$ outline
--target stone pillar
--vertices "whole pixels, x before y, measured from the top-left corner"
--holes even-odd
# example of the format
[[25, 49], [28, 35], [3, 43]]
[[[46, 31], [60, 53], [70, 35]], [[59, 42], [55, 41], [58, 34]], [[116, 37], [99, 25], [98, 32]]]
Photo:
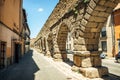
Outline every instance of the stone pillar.
[[90, 67], [101, 67], [101, 58], [99, 57], [101, 52], [99, 51], [95, 51], [91, 52], [87, 51], [79, 51], [74, 53], [74, 57], [73, 57], [74, 59], [74, 63], [76, 66], [85, 68]]
[[45, 53], [45, 47], [44, 42], [44, 38], [41, 38], [41, 44], [42, 48], [40, 49], [42, 49], [41, 51], [44, 55]]
[[[98, 51], [99, 33], [100, 34], [99, 32], [94, 33], [96, 32], [92, 33], [84, 32], [83, 35], [82, 35], [80, 30], [78, 28], [74, 30], [73, 35], [74, 50], [73, 61], [76, 67], [77, 65], [78, 69], [80, 72], [81, 73], [86, 77], [93, 78], [102, 77], [104, 75], [108, 75], [108, 68], [104, 67], [102, 67], [101, 62], [100, 53], [102, 52]], [[74, 67], [71, 69], [75, 70]]]
[[74, 59], [74, 63], [78, 68], [79, 66], [79, 69], [80, 73], [84, 75], [86, 77], [92, 78], [96, 78], [101, 77], [105, 75], [108, 75], [108, 68], [106, 67], [102, 67], [101, 62], [101, 58], [99, 57], [101, 52], [97, 51], [90, 52], [88, 51], [84, 51], [82, 52], [77, 52], [75, 53], [73, 59]]
[[40, 52], [42, 52], [42, 48], [41, 39], [40, 40], [40, 45], [39, 43], [40, 47]]
[[50, 57], [51, 55], [49, 48], [48, 41], [46, 39], [46, 56]]
[[39, 47], [41, 54], [43, 50], [42, 51], [43, 47], [42, 42], [42, 38], [40, 38], [40, 45], [39, 43], [40, 47], [40, 49]]
[[44, 36], [43, 41], [43, 53], [45, 56], [47, 52], [46, 51], [46, 38]]
[[62, 57], [59, 49], [57, 41], [56, 34], [54, 34], [53, 37], [53, 57], [55, 61], [62, 61]]
[[96, 39], [96, 41], [90, 41], [94, 39], [92, 39], [86, 40], [86, 39], [79, 37], [76, 39], [75, 37], [74, 42], [74, 54], [73, 59], [75, 66], [79, 67], [79, 69], [80, 73], [81, 73], [86, 77], [93, 78], [102, 77], [103, 75], [107, 75], [108, 73], [108, 68], [104, 67], [102, 67], [101, 62], [100, 53], [102, 52], [98, 51], [97, 43], [96, 45], [97, 40], [99, 39]]

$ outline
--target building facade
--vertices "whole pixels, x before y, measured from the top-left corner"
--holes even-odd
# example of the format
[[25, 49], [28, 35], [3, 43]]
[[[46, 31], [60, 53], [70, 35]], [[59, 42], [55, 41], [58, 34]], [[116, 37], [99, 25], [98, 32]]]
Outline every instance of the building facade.
[[27, 21], [27, 17], [25, 9], [21, 10], [23, 11], [23, 16], [22, 20], [23, 26], [22, 32], [24, 32], [22, 34], [24, 42], [24, 53], [27, 53], [30, 49], [30, 31]]
[[24, 42], [25, 40], [23, 35], [22, 35], [24, 32], [23, 20], [22, 13], [23, 15], [22, 8], [22, 0], [0, 0], [0, 69], [2, 69], [14, 63], [18, 63], [20, 58], [22, 57], [25, 51], [24, 46], [25, 45]]
[[113, 57], [114, 55], [113, 51], [114, 49], [114, 30], [113, 21], [112, 14], [108, 17], [107, 21], [101, 31], [99, 45], [99, 50], [100, 50], [105, 53], [108, 57]]
[[30, 39], [30, 47], [33, 48], [34, 48], [34, 44], [35, 38], [31, 38], [33, 39]]
[[114, 23], [115, 37], [115, 56], [120, 50], [120, 2], [117, 7], [114, 9], [113, 14]]
[[[114, 26], [113, 19], [112, 15], [113, 17], [112, 13], [111, 16], [110, 14], [105, 24], [104, 25], [104, 26], [101, 30], [100, 38], [99, 43], [99, 50], [103, 52], [109, 57], [113, 57], [114, 55], [114, 51], [113, 53], [114, 47], [114, 41], [115, 43], [114, 36]], [[74, 51], [74, 43], [73, 38], [71, 33], [68, 33], [68, 35], [66, 43], [66, 48], [68, 52]]]
[[67, 37], [66, 44], [66, 50], [69, 52], [73, 52], [74, 49], [73, 44], [73, 39], [71, 33], [69, 32]]
[[100, 37], [99, 48], [99, 50], [102, 50], [102, 52], [106, 53], [108, 57], [115, 57], [115, 56], [120, 50], [120, 2], [115, 8], [111, 14], [108, 18], [107, 21], [102, 29]]

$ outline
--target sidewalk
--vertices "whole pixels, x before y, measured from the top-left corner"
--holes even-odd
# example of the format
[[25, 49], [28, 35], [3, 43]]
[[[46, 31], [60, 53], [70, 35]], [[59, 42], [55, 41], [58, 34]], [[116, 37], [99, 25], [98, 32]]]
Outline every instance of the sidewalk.
[[86, 78], [85, 78], [80, 74], [76, 73], [78, 72], [74, 72], [71, 70], [71, 66], [66, 63], [62, 62], [53, 61], [53, 59], [51, 58], [47, 58], [49, 57], [42, 55], [44, 54], [39, 54], [42, 56], [43, 56], [46, 61], [47, 61], [52, 65], [66, 76], [67, 76], [67, 79], [70, 80], [86, 80]]
[[32, 51], [32, 49], [29, 53], [25, 54], [25, 55], [18, 64], [15, 64], [2, 71], [1, 70], [0, 76], [0, 80], [67, 80], [67, 77], [62, 73], [58, 70], [51, 64], [43, 58], [43, 56], [35, 51]]
[[[58, 62], [53, 60], [53, 58], [45, 56], [44, 55], [39, 53], [40, 52], [36, 52], [38, 53], [47, 61], [51, 64], [57, 69], [61, 72], [66, 76], [67, 76], [67, 80], [103, 80], [105, 79], [98, 78], [92, 79], [86, 78], [81, 74], [77, 72], [73, 72], [71, 69], [72, 67], [68, 64], [64, 62], [59, 62], [58, 60]], [[61, 78], [61, 80], [62, 80], [62, 79]]]
[[40, 53], [35, 50], [31, 50], [29, 53], [25, 54], [25, 55], [18, 64], [15, 64], [0, 72], [0, 80], [104, 80], [100, 78], [94, 79], [90, 79], [83, 77], [80, 73], [74, 72], [71, 70], [71, 66], [69, 64], [62, 62], [57, 62], [53, 61], [53, 58], [49, 58]]
[[115, 57], [107, 57], [104, 59], [115, 60]]
[[103, 61], [107, 61], [105, 62], [109, 61], [113, 63], [116, 63], [116, 61], [114, 57], [107, 57], [104, 59], [101, 60]]

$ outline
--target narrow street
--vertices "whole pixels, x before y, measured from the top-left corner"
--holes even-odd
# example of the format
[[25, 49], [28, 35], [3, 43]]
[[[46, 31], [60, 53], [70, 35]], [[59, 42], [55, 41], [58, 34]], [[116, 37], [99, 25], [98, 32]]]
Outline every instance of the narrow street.
[[[78, 72], [73, 72], [71, 69], [71, 64], [74, 64], [70, 62], [67, 63], [63, 62], [61, 62], [57, 61], [57, 62], [53, 60], [53, 58], [45, 56], [42, 54], [38, 52], [36, 51], [38, 50], [32, 49], [34, 50], [30, 50], [28, 54], [27, 52], [22, 59], [21, 59], [19, 63], [14, 64], [9, 67], [5, 69], [0, 71], [0, 80], [2, 79], [3, 80], [92, 80], [87, 78], [86, 78], [81, 75], [83, 74], [79, 74]], [[72, 60], [71, 55], [70, 53], [68, 56], [69, 57], [71, 61]]]
[[[71, 72], [71, 67], [69, 63], [65, 64], [67, 63], [61, 62], [56, 62], [52, 60], [52, 58], [45, 57], [44, 55], [39, 53], [36, 50], [32, 49], [34, 50], [30, 50], [29, 53], [25, 54], [25, 55], [20, 61], [17, 65], [17, 63], [5, 69], [0, 71], [0, 80], [91, 80], [93, 79], [89, 79], [84, 77], [80, 74], [76, 73], [72, 71]], [[120, 64], [116, 63], [114, 63], [114, 60], [106, 59], [101, 60], [103, 61], [103, 66], [105, 66], [109, 68], [109, 73], [110, 71], [109, 77], [105, 78], [104, 80], [120, 80], [120, 76], [119, 72], [120, 72], [119, 70]], [[71, 61], [72, 59], [73, 54], [72, 56], [72, 54], [68, 54], [68, 59], [69, 57]], [[97, 79], [99, 80], [103, 80], [104, 79]]]
[[0, 80], [67, 80], [67, 77], [57, 69], [54, 66], [44, 59], [44, 57], [40, 55], [40, 54], [35, 51], [32, 51], [32, 49], [29, 53], [25, 54], [25, 55], [22, 59], [18, 64], [15, 64], [9, 67], [5, 70], [0, 71]]
[[120, 64], [116, 63], [114, 59], [103, 59], [103, 62], [101, 63], [100, 53], [103, 53], [103, 58], [106, 54], [108, 56], [117, 55], [117, 59], [120, 57], [119, 53], [120, 49], [120, 0], [28, 0], [0, 0], [0, 80], [120, 80]]
[[120, 80], [120, 63], [116, 63], [115, 59], [113, 58], [109, 58], [107, 59], [102, 59], [102, 65], [108, 67], [109, 71], [111, 77], [113, 77], [112, 80], [114, 77], [114, 80]]

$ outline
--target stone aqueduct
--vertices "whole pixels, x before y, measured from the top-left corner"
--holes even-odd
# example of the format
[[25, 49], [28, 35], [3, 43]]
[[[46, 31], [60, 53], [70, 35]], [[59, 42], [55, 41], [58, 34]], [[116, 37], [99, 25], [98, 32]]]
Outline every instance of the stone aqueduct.
[[56, 60], [67, 60], [66, 47], [66, 41], [68, 33], [68, 32], [72, 34], [74, 46], [74, 64], [79, 67], [81, 72], [84, 76], [93, 78], [96, 77], [101, 77], [104, 75], [108, 74], [107, 68], [101, 66], [101, 60], [99, 57], [100, 51], [98, 51], [98, 46], [100, 34], [100, 32], [109, 15], [111, 14], [113, 10], [120, 1], [120, 0], [60, 0], [58, 4], [56, 6], [52, 13], [37, 36], [35, 41], [34, 43], [36, 47], [37, 47], [47, 55], [53, 56], [52, 57]]

